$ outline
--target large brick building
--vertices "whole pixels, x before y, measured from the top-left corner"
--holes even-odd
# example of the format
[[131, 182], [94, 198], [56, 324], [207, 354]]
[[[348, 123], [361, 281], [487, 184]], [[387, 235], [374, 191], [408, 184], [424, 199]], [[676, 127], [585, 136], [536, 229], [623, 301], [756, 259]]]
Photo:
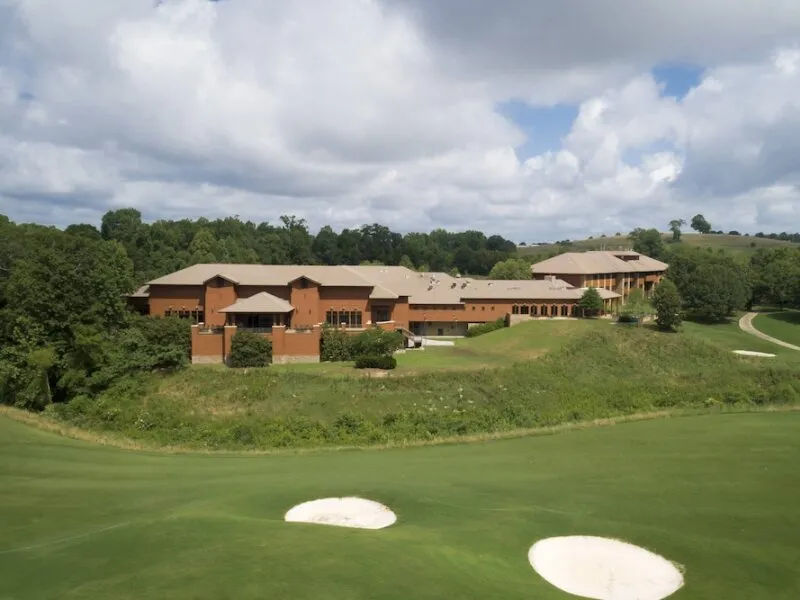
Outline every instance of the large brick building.
[[[175, 315], [193, 320], [193, 358], [195, 362], [221, 362], [227, 356], [232, 335], [240, 329], [251, 330], [272, 338], [274, 361], [319, 360], [319, 336], [323, 324], [355, 331], [374, 325], [403, 331], [409, 336], [461, 336], [473, 325], [511, 316], [516, 320], [573, 316], [584, 289], [554, 274], [521, 281], [486, 280], [455, 277], [442, 273], [418, 273], [402, 267], [364, 266], [305, 266], [218, 264], [198, 264], [152, 281], [131, 296], [130, 301], [144, 313], [161, 316]], [[598, 288], [608, 311], [620, 303], [622, 294], [601, 284]]]
[[541, 280], [554, 276], [577, 288], [593, 287], [615, 292], [625, 300], [633, 289], [641, 289], [648, 297], [653, 289], [663, 278], [668, 267], [665, 263], [633, 251], [590, 251], [581, 253], [575, 252], [565, 253], [532, 265], [531, 269], [534, 279]]

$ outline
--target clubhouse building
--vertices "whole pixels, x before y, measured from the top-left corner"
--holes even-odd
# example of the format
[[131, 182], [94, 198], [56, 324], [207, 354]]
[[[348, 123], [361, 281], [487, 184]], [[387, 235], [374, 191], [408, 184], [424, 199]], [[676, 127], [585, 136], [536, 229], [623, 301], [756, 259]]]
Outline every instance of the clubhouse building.
[[[598, 258], [577, 268], [566, 259], [563, 274], [549, 266], [540, 272], [539, 267], [556, 259], [533, 265], [532, 279], [509, 281], [455, 277], [442, 273], [421, 273], [397, 266], [326, 266], [223, 264], [198, 264], [154, 280], [129, 297], [129, 302], [141, 312], [155, 316], [177, 316], [192, 320], [192, 356], [195, 363], [223, 362], [230, 350], [231, 337], [240, 329], [253, 331], [272, 339], [274, 363], [318, 361], [321, 330], [324, 324], [354, 332], [373, 326], [401, 331], [410, 339], [427, 336], [464, 336], [470, 326], [508, 317], [513, 322], [535, 318], [565, 318], [575, 316], [575, 306], [588, 286], [597, 287], [607, 312], [616, 309], [634, 286], [649, 290], [663, 275], [666, 265], [637, 254], [638, 259], [617, 259], [622, 266], [614, 272], [612, 261]], [[602, 265], [602, 271], [583, 273], [591, 270]], [[646, 267], [641, 273], [632, 268]]]

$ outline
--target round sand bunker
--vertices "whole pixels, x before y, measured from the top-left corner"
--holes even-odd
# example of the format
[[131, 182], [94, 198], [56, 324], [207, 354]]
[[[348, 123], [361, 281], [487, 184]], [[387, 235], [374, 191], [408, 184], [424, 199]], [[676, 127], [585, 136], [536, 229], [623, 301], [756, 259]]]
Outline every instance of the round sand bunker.
[[668, 560], [637, 546], [613, 539], [583, 536], [549, 538], [539, 541], [530, 548], [528, 556], [531, 565], [542, 578], [563, 591], [574, 595], [597, 600], [660, 600], [671, 595], [683, 585], [682, 573]]
[[775, 354], [759, 352], [754, 351], [742, 350], [734, 350], [733, 353], [740, 355], [746, 356], [759, 357], [776, 357]]
[[395, 523], [397, 519], [395, 513], [385, 506], [377, 502], [355, 497], [344, 497], [342, 498], [328, 498], [311, 501], [295, 506], [286, 513], [285, 518], [286, 522], [299, 522], [365, 529], [379, 529], [387, 527]]

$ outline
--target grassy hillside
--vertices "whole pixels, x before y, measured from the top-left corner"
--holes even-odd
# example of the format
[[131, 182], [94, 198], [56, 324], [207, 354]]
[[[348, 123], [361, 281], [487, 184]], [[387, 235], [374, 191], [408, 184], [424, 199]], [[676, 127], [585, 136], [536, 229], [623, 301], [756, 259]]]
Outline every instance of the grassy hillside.
[[[176, 455], [128, 452], [68, 440], [0, 418], [0, 553], [2, 597], [17, 600], [189, 600], [289, 598], [295, 600], [414, 599], [567, 599], [531, 569], [525, 553], [534, 542], [551, 536], [583, 534], [621, 538], [656, 552], [684, 567], [686, 585], [674, 598], [723, 598], [727, 600], [795, 600], [799, 597], [800, 523], [797, 458], [800, 453], [800, 417], [800, 413], [708, 416], [645, 422], [491, 443], [370, 452], [341, 452], [260, 457]], [[387, 503], [398, 515], [397, 524], [375, 532], [283, 522], [283, 514], [295, 504], [312, 498], [355, 494]]]
[[[797, 245], [790, 242], [755, 237], [708, 234], [702, 235], [691, 233], [683, 233], [681, 244], [716, 249], [723, 249], [734, 254], [751, 254], [760, 248], [771, 248], [789, 245]], [[631, 243], [626, 235], [573, 241], [571, 246], [565, 247], [569, 251], [608, 250], [627, 249], [631, 248]], [[556, 244], [546, 244], [546, 245], [523, 247], [518, 248], [518, 253], [522, 256], [534, 258], [538, 260], [545, 258], [551, 253], [565, 248]], [[671, 238], [671, 234], [662, 234], [664, 241], [668, 242]]]
[[754, 326], [760, 331], [768, 335], [797, 346], [800, 346], [800, 311], [794, 310], [785, 310], [756, 316], [753, 322]]
[[[356, 373], [334, 377], [317, 372], [275, 368], [249, 370], [195, 369], [172, 375], [128, 380], [97, 400], [81, 399], [54, 408], [51, 414], [66, 422], [99, 432], [111, 432], [147, 444], [230, 449], [382, 444], [391, 445], [499, 433], [659, 410], [794, 403], [800, 401], [800, 374], [795, 363], [743, 359], [692, 334], [660, 334], [646, 327], [632, 328], [603, 323], [541, 358], [504, 368], [430, 372], [375, 380]], [[536, 330], [518, 327], [489, 335], [480, 343], [489, 348], [510, 347], [536, 354], [544, 343], [511, 338]]]

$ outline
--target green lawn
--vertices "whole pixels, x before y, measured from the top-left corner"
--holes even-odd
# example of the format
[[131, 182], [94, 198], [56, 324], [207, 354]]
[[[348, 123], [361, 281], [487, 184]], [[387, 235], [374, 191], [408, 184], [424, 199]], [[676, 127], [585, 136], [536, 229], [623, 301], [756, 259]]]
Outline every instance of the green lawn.
[[[703, 235], [692, 233], [683, 233], [681, 244], [718, 249], [723, 249], [734, 254], [751, 254], [762, 248], [772, 248], [784, 246], [796, 246], [792, 242], [744, 236], [738, 236], [709, 234]], [[574, 241], [569, 250], [578, 252], [590, 250], [629, 248], [631, 243], [627, 235]], [[548, 253], [561, 248], [555, 244], [547, 244], [539, 246], [520, 247], [517, 252], [523, 256], [533, 256], [546, 257]], [[662, 234], [664, 241], [668, 242], [671, 238], [671, 234]]]
[[[761, 339], [749, 333], [743, 331], [738, 327], [738, 317], [729, 322], [718, 324], [702, 324], [690, 322], [684, 322], [682, 328], [685, 335], [698, 339], [704, 340], [724, 350], [747, 350], [774, 354], [778, 357], [774, 359], [752, 359], [742, 358], [742, 360], [760, 361], [768, 360], [780, 362], [791, 362], [800, 364], [800, 352], [791, 350]], [[760, 316], [755, 319], [759, 322], [757, 326], [761, 330]]]
[[[455, 345], [451, 347], [430, 346], [423, 349], [413, 349], [397, 355], [398, 367], [391, 375], [396, 376], [455, 370], [470, 370], [503, 366], [540, 357], [549, 351], [555, 350], [587, 332], [607, 328], [609, 320], [536, 320], [501, 329], [475, 338], [463, 338], [452, 340]], [[308, 364], [274, 365], [275, 369], [290, 372], [312, 373], [333, 376], [352, 375], [354, 371], [352, 363], [321, 363]], [[207, 369], [209, 366], [200, 366], [196, 369]]]
[[[174, 455], [128, 452], [61, 438], [0, 417], [0, 598], [7, 600], [275, 599], [310, 600], [485, 598], [566, 600], [571, 597], [551, 587], [528, 566], [526, 554], [531, 543], [550, 536], [581, 534], [618, 537], [659, 553], [684, 566], [686, 586], [674, 595], [675, 600], [796, 600], [800, 595], [800, 504], [800, 413], [763, 413], [694, 417], [644, 422], [498, 442], [385, 451], [322, 452], [303, 456]], [[334, 495], [359, 495], [387, 503], [399, 515], [397, 524], [383, 531], [362, 531], [282, 522], [284, 512], [298, 502]]]
[[766, 334], [781, 340], [795, 345], [800, 346], [800, 311], [791, 310], [756, 315], [753, 322], [754, 326], [760, 331]]

